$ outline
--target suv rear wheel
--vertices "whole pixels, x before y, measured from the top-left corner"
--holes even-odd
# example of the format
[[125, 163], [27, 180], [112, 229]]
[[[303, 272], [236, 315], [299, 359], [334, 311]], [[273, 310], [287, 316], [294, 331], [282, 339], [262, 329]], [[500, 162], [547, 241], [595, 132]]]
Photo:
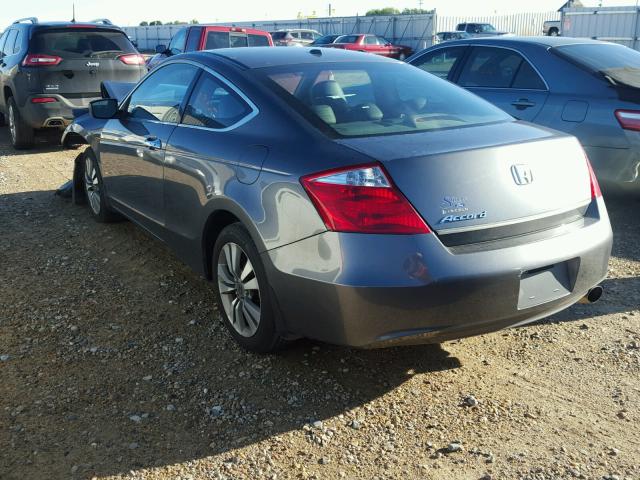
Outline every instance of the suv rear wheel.
[[17, 149], [23, 149], [32, 148], [34, 141], [34, 130], [25, 123], [13, 97], [9, 97], [7, 104], [8, 106], [8, 121], [11, 140], [13, 147]]

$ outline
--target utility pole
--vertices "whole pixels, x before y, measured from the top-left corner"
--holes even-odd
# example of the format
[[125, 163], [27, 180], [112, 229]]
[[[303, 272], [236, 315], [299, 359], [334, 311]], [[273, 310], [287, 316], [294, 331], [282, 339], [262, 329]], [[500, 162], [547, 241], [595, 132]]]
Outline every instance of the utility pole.
[[332, 15], [332, 6], [330, 2], [328, 5], [328, 16], [331, 17]]
[[419, 7], [421, 10], [423, 6], [423, 0], [420, 0], [418, 1]]
[[74, 23], [76, 22], [75, 11], [75, 3], [72, 3], [72, 18], [71, 22]]

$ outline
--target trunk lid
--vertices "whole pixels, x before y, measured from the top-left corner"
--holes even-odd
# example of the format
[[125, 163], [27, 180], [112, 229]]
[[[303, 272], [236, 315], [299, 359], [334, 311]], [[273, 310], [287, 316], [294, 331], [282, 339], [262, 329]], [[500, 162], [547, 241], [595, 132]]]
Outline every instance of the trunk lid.
[[[492, 236], [476, 236], [474, 241], [484, 241], [553, 227], [543, 221], [548, 217], [553, 224], [575, 217], [591, 201], [590, 178], [584, 154], [576, 139], [553, 131], [519, 122], [511, 122], [465, 128], [413, 134], [338, 140], [342, 144], [370, 156], [383, 164], [398, 187], [432, 228], [442, 234], [463, 231], [492, 229]], [[523, 228], [529, 222], [531, 229]]]

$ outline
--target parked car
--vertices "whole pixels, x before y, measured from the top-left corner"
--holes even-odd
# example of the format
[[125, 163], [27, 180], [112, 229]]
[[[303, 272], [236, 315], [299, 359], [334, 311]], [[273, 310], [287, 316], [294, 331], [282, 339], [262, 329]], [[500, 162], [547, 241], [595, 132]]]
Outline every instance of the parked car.
[[18, 19], [6, 29], [0, 38], [0, 92], [0, 121], [9, 123], [11, 142], [15, 148], [29, 148], [34, 144], [34, 130], [45, 128], [62, 130], [73, 121], [73, 109], [86, 107], [90, 101], [100, 97], [100, 85], [102, 81], [109, 80], [137, 82], [146, 72], [144, 60], [121, 29], [104, 20], [94, 23], [56, 22], [40, 22], [35, 18]]
[[78, 161], [75, 183], [84, 189], [93, 216], [102, 223], [122, 214], [167, 243], [175, 253], [212, 281], [223, 321], [238, 344], [253, 351], [268, 352], [297, 337], [308, 337], [344, 345], [373, 346], [445, 341], [533, 321], [565, 308], [587, 295], [593, 301], [603, 291], [595, 287], [606, 275], [613, 235], [598, 184], [575, 137], [517, 121], [491, 104], [454, 85], [403, 63], [380, 57], [335, 49], [243, 49], [200, 52], [173, 57], [143, 79], [125, 100], [105, 99], [91, 103], [91, 115], [77, 120], [76, 131], [85, 131], [88, 147]]
[[172, 38], [168, 47], [163, 44], [156, 46], [156, 54], [149, 59], [147, 63], [148, 69], [151, 70], [170, 57], [183, 53], [204, 50], [210, 50], [224, 48], [253, 47], [265, 47], [274, 45], [270, 34], [266, 31], [249, 28], [199, 24], [185, 27], [177, 32]]
[[406, 46], [393, 44], [381, 36], [370, 34], [356, 34], [352, 35], [344, 35], [340, 37], [327, 47], [370, 53], [397, 59], [402, 60], [408, 57], [413, 53], [413, 48]]
[[309, 29], [283, 29], [271, 33], [275, 46], [295, 47], [308, 46], [323, 35], [319, 32]]
[[640, 53], [620, 45], [584, 39], [553, 37], [501, 37], [458, 41], [427, 49], [407, 61], [413, 65], [456, 83], [492, 102], [514, 117], [563, 131], [576, 136], [587, 151], [600, 180], [619, 187], [640, 189], [640, 75]]
[[473, 37], [480, 37], [495, 36], [504, 35], [508, 32], [504, 32], [496, 30], [494, 26], [488, 23], [462, 23], [457, 25], [456, 30], [459, 31], [463, 31], [467, 33]]
[[543, 24], [543, 34], [549, 36], [556, 36], [560, 35], [561, 27], [561, 21], [557, 20], [559, 21], [545, 21]]
[[464, 39], [471, 38], [471, 35], [463, 31], [456, 31], [452, 32], [440, 32], [436, 34], [436, 43], [442, 43], [447, 41]]
[[336, 39], [343, 35], [333, 34], [329, 34], [331, 35], [324, 35], [318, 38], [310, 44], [308, 45], [311, 46], [325, 46], [333, 43], [337, 40]]

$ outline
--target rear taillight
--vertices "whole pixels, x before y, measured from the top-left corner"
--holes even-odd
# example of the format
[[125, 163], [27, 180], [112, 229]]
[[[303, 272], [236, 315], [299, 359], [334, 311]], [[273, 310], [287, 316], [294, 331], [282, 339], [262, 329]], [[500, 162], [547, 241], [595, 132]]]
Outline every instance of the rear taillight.
[[53, 97], [35, 97], [31, 99], [31, 103], [36, 104], [48, 103], [52, 103], [57, 102], [57, 99]]
[[41, 54], [28, 54], [24, 59], [22, 63], [23, 66], [55, 66], [61, 63], [62, 59], [61, 57], [57, 56]]
[[628, 130], [636, 131], [640, 131], [640, 111], [632, 110], [616, 110], [615, 115], [622, 128]]
[[590, 179], [591, 199], [595, 199], [603, 196], [596, 176], [588, 157], [585, 151], [585, 158], [587, 163]]
[[118, 57], [119, 60], [125, 64], [130, 65], [145, 65], [145, 60], [143, 56], [139, 54], [125, 54], [127, 55], [122, 55]]
[[429, 227], [409, 202], [391, 181], [379, 164], [370, 164], [327, 171], [307, 176], [301, 178], [301, 183], [309, 195], [328, 229], [334, 231], [379, 234], [425, 234], [430, 233]]

